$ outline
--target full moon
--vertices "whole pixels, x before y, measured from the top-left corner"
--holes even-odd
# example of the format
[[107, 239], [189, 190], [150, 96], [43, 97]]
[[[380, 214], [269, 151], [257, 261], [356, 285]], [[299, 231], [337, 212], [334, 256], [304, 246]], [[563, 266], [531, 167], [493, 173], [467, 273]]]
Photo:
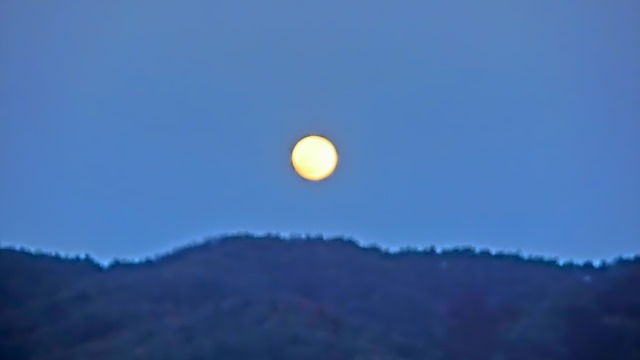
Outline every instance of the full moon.
[[335, 147], [327, 138], [315, 135], [311, 135], [303, 138], [296, 144], [292, 152], [291, 158], [292, 164], [295, 170], [302, 178], [312, 181], [318, 181], [323, 180], [330, 176], [334, 171], [338, 162], [338, 155]]

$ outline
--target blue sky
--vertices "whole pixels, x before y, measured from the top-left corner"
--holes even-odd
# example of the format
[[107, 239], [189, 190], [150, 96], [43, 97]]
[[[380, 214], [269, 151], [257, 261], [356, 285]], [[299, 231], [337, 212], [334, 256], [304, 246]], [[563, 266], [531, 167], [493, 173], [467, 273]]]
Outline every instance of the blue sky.
[[[87, 253], [101, 258], [146, 256], [210, 235], [239, 231], [342, 234], [387, 247], [470, 245], [577, 259], [598, 259], [640, 252], [640, 24], [640, 3], [634, 0], [584, 1], [324, 1], [55, 1], [3, 0], [0, 7], [0, 242], [70, 253]], [[335, 143], [342, 158], [335, 174], [327, 182], [307, 183], [295, 176], [288, 155], [297, 139], [311, 132], [327, 136]]]

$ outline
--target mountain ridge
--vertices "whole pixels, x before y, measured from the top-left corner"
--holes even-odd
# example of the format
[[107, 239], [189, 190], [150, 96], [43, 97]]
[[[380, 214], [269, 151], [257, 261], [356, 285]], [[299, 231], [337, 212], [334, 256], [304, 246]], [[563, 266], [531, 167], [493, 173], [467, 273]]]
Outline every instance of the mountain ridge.
[[433, 245], [420, 246], [408, 245], [391, 248], [382, 246], [376, 243], [362, 242], [351, 236], [334, 235], [326, 237], [321, 234], [306, 234], [292, 233], [287, 235], [271, 232], [261, 234], [249, 232], [231, 232], [212, 236], [207, 236], [202, 239], [181, 244], [159, 252], [138, 257], [114, 256], [106, 260], [101, 260], [85, 252], [62, 252], [50, 249], [42, 249], [29, 247], [12, 243], [0, 241], [0, 250], [12, 251], [31, 254], [31, 255], [73, 260], [84, 260], [95, 263], [101, 267], [106, 268], [115, 263], [120, 264], [134, 264], [150, 262], [195, 248], [205, 247], [220, 242], [232, 240], [247, 240], [274, 239], [287, 242], [301, 242], [313, 240], [342, 242], [354, 245], [363, 249], [379, 251], [388, 254], [398, 254], [422, 252], [440, 254], [465, 253], [528, 260], [541, 263], [553, 263], [563, 266], [579, 267], [583, 265], [597, 267], [607, 266], [622, 262], [637, 261], [640, 257], [640, 253], [634, 254], [619, 255], [614, 257], [594, 259], [583, 259], [561, 258], [557, 256], [534, 253], [525, 253], [519, 249], [511, 250], [492, 249], [485, 247], [477, 247], [467, 244], [444, 247], [437, 247]]
[[[350, 239], [312, 237], [286, 240], [280, 237], [239, 234], [202, 241], [138, 262], [115, 261], [105, 267], [87, 257], [65, 258], [10, 249], [0, 249], [0, 300], [3, 306], [0, 352], [10, 353], [16, 359], [197, 359], [214, 356], [223, 359], [373, 359], [494, 359], [497, 355], [514, 359], [597, 359], [608, 346], [629, 347], [638, 337], [640, 292], [621, 289], [617, 283], [637, 284], [640, 277], [640, 256], [600, 266], [589, 264], [560, 264], [550, 259], [527, 259], [516, 254], [491, 254], [464, 247], [443, 252], [407, 250], [393, 253], [374, 247], [364, 247]], [[603, 343], [598, 339], [613, 331], [611, 325], [631, 340]], [[633, 346], [620, 356], [636, 356]], [[169, 343], [179, 350], [168, 350]]]

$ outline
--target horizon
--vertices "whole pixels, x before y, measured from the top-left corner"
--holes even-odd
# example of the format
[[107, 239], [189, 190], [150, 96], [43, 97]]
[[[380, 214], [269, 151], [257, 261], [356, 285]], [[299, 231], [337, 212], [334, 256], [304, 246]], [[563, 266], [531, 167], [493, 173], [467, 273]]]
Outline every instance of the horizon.
[[305, 233], [257, 232], [238, 231], [221, 233], [216, 235], [209, 235], [148, 254], [131, 257], [118, 257], [104, 258], [85, 252], [62, 252], [52, 249], [35, 248], [14, 243], [0, 241], [0, 249], [6, 249], [38, 255], [52, 256], [64, 259], [87, 258], [104, 268], [108, 268], [115, 263], [121, 262], [136, 264], [159, 259], [186, 250], [222, 240], [246, 238], [257, 241], [265, 238], [274, 239], [285, 242], [306, 241], [342, 241], [354, 243], [360, 249], [374, 248], [388, 254], [401, 254], [408, 251], [427, 252], [433, 251], [439, 255], [444, 255], [457, 250], [471, 250], [477, 255], [487, 252], [491, 256], [503, 255], [516, 257], [526, 261], [542, 261], [554, 263], [559, 266], [572, 265], [582, 266], [590, 264], [596, 267], [610, 266], [621, 260], [635, 260], [640, 259], [640, 253], [619, 255], [608, 258], [588, 259], [561, 258], [557, 256], [531, 253], [525, 253], [517, 249], [491, 249], [468, 244], [454, 245], [447, 247], [440, 247], [433, 245], [416, 246], [412, 245], [388, 247], [372, 242], [366, 242], [354, 237], [343, 235], [333, 235]]

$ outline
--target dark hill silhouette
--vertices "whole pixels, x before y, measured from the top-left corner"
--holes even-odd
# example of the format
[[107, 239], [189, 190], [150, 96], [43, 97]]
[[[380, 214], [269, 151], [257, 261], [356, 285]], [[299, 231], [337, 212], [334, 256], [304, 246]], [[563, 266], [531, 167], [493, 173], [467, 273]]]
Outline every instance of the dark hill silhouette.
[[276, 236], [233, 235], [186, 247], [160, 257], [136, 263], [116, 262], [104, 267], [87, 258], [68, 258], [9, 249], [0, 250], [0, 358], [20, 360], [139, 359], [337, 360], [341, 359], [540, 360], [640, 360], [640, 258], [621, 260], [601, 267], [571, 264], [562, 266], [550, 259], [526, 259], [518, 255], [481, 253], [467, 247], [440, 252], [410, 250], [394, 253], [363, 247], [350, 240], [313, 238], [284, 240]]

